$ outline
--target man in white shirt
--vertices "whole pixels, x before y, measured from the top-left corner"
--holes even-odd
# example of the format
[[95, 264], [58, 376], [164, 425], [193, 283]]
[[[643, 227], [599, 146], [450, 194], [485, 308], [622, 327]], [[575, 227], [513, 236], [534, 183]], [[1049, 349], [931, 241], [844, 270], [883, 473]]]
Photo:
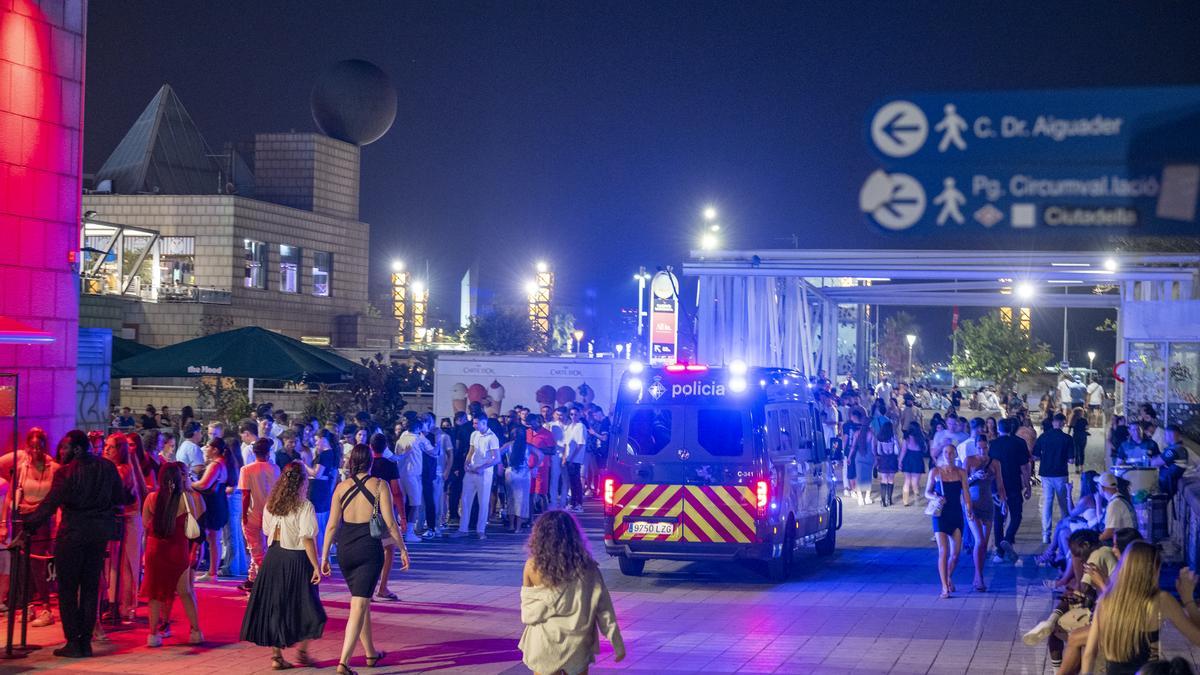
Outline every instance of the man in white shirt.
[[579, 408], [573, 407], [568, 410], [569, 422], [563, 427], [563, 436], [565, 448], [564, 463], [569, 481], [570, 489], [570, 503], [567, 510], [577, 513], [583, 513], [583, 485], [581, 473], [586, 451], [585, 441], [586, 435]]
[[1058, 384], [1056, 389], [1060, 410], [1065, 415], [1069, 416], [1071, 412], [1071, 380], [1067, 375], [1063, 375]]
[[1111, 542], [1116, 531], [1125, 528], [1136, 528], [1137, 522], [1131, 504], [1127, 498], [1119, 493], [1117, 476], [1110, 472], [1105, 472], [1096, 479], [1106, 500], [1104, 523], [1104, 529], [1100, 535], [1100, 541], [1105, 542]]
[[494, 467], [500, 462], [499, 440], [489, 428], [487, 416], [479, 413], [474, 420], [475, 431], [471, 435], [469, 451], [464, 463], [463, 487], [459, 529], [455, 536], [460, 537], [467, 535], [472, 506], [478, 501], [478, 516], [476, 522], [477, 538], [486, 539], [486, 528]]
[[187, 466], [189, 471], [196, 476], [202, 474], [205, 465], [204, 454], [199, 445], [202, 439], [202, 425], [198, 422], [192, 421], [183, 429], [184, 439], [180, 444], [176, 452], [176, 461], [180, 462]]
[[983, 418], [975, 417], [970, 420], [969, 431], [966, 438], [957, 445], [957, 457], [955, 463], [961, 468], [966, 469], [970, 457], [977, 456], [981, 454], [976, 444], [976, 440], [979, 435], [984, 433], [984, 427], [985, 423]]
[[263, 528], [263, 514], [269, 494], [281, 475], [279, 469], [268, 461], [272, 451], [272, 445], [268, 439], [259, 439], [252, 444], [253, 461], [243, 466], [239, 474], [237, 489], [242, 492], [242, 526], [244, 536], [251, 560], [247, 581], [243, 586], [243, 590], [249, 590], [256, 578], [265, 554], [265, 542]]
[[410, 543], [419, 543], [422, 539], [415, 533], [422, 505], [421, 475], [422, 457], [431, 445], [424, 435], [425, 430], [423, 418], [413, 416], [408, 423], [408, 427], [401, 433], [396, 442], [394, 458], [398, 468], [400, 481], [407, 507], [406, 515], [407, 525], [405, 540]]
[[948, 444], [956, 448], [962, 442], [967, 439], [967, 434], [961, 430], [961, 418], [954, 414], [949, 414], [946, 419], [946, 428], [937, 432], [931, 442], [930, 450], [932, 454], [936, 459]]

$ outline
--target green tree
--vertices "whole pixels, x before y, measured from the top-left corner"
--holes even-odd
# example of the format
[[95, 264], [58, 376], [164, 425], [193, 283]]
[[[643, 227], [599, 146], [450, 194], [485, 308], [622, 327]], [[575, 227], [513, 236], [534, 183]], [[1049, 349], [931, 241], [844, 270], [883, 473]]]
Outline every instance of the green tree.
[[1009, 390], [1021, 375], [1039, 370], [1050, 360], [1052, 355], [1047, 345], [1032, 339], [1030, 335], [1016, 326], [1002, 321], [997, 312], [983, 316], [977, 321], [965, 320], [958, 331], [959, 353], [952, 358], [952, 372], [975, 378], [990, 380], [1005, 390]]
[[[883, 320], [878, 349], [879, 360], [892, 374], [894, 379], [905, 379], [908, 371], [909, 349], [906, 336], [911, 334], [920, 336], [915, 317], [906, 312], [900, 311]], [[919, 339], [914, 347], [913, 356], [914, 361], [913, 368], [915, 374], [918, 370], [918, 358], [921, 343]]]
[[536, 343], [536, 338], [527, 312], [515, 309], [495, 311], [489, 314], [472, 317], [464, 335], [465, 342], [472, 350], [490, 352], [520, 352], [532, 350]]
[[410, 374], [407, 366], [385, 359], [382, 354], [377, 353], [371, 358], [359, 359], [366, 371], [357, 374], [350, 384], [349, 390], [354, 402], [360, 410], [368, 412], [376, 423], [385, 429], [391, 429], [398, 420], [406, 403], [402, 396]]

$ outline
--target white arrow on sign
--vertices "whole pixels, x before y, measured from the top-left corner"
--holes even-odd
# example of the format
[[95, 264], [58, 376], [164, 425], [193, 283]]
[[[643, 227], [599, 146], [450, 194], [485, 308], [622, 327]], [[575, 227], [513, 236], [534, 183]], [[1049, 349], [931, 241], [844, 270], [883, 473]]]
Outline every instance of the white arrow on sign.
[[921, 109], [911, 102], [905, 101], [894, 101], [885, 105], [874, 115], [871, 125], [872, 141], [881, 152], [891, 157], [901, 158], [912, 155], [922, 147], [928, 135], [928, 121]]
[[860, 208], [878, 224], [888, 230], [899, 231], [911, 227], [920, 219], [926, 206], [926, 194], [920, 183], [909, 175], [897, 173], [889, 174], [881, 170], [876, 170], [867, 179], [860, 191]]

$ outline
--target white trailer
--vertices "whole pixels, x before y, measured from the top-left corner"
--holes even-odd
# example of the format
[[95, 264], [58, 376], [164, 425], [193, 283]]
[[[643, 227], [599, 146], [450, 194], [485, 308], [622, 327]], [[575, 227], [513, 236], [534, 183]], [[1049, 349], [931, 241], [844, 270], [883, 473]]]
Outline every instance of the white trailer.
[[565, 357], [525, 354], [504, 355], [481, 353], [443, 353], [438, 355], [434, 367], [434, 413], [440, 417], [452, 416], [456, 411], [466, 411], [471, 402], [480, 402], [488, 414], [500, 414], [520, 404], [536, 411], [543, 405], [554, 407], [574, 402], [595, 403], [607, 413], [611, 411], [620, 379], [630, 362], [625, 359]]

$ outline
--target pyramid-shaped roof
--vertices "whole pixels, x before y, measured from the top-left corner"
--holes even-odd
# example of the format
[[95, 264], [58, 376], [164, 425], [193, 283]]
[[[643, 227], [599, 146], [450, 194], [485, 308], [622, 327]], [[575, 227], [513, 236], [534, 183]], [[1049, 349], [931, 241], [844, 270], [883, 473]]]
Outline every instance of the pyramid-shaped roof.
[[221, 189], [221, 171], [212, 151], [187, 111], [170, 86], [165, 83], [153, 98], [97, 173], [95, 181], [112, 180], [112, 192], [122, 194], [147, 193], [170, 194], [217, 194]]

